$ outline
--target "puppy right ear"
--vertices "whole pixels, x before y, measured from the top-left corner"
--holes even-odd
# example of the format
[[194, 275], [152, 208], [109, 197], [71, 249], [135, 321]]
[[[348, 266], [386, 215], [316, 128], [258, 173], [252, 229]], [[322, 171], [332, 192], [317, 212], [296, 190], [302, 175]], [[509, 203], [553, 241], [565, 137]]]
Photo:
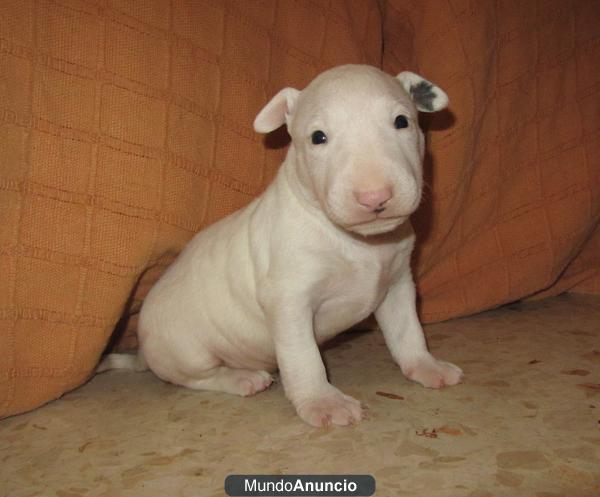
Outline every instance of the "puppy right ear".
[[296, 101], [300, 92], [299, 90], [292, 88], [284, 88], [274, 96], [258, 114], [254, 121], [254, 131], [261, 133], [268, 133], [278, 128], [285, 123], [289, 123], [289, 120], [294, 110]]

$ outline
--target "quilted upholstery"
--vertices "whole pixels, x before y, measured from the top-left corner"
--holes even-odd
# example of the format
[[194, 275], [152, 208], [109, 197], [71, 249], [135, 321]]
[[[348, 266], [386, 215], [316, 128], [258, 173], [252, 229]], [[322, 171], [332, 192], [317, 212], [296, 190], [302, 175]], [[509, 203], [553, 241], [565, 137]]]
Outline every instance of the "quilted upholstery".
[[424, 126], [430, 130], [425, 178], [431, 189], [414, 220], [421, 242], [414, 257], [423, 321], [430, 322], [467, 314], [533, 295], [552, 295], [571, 288], [600, 294], [600, 69], [600, 3], [596, 1], [482, 1], [456, 0], [428, 2], [389, 0], [384, 13], [384, 69], [392, 73], [409, 66], [444, 87], [450, 98], [450, 111], [424, 120]]
[[[251, 129], [254, 116], [271, 95], [287, 84], [302, 86], [325, 68], [349, 62], [381, 64], [381, 19], [377, 3], [360, 1], [302, 2], [291, 0], [216, 1], [110, 0], [104, 2], [86, 1], [13, 0], [0, 2], [0, 121], [2, 125], [0, 191], [0, 414], [11, 414], [35, 407], [84, 382], [94, 367], [124, 309], [135, 310], [144, 291], [196, 231], [252, 200], [269, 182], [285, 152], [281, 143], [267, 143]], [[135, 288], [141, 292], [129, 298]]]
[[[430, 189], [415, 220], [421, 243], [415, 259], [423, 316], [427, 322], [461, 315], [542, 292], [553, 293], [573, 288], [599, 293], [599, 237], [600, 14], [597, 1], [552, 0], [535, 2], [444, 0], [331, 0], [327, 2], [285, 0], [219, 1], [105, 0], [5, 0], [0, 3], [0, 307], [0, 416], [21, 412], [51, 400], [85, 381], [117, 325], [118, 335], [135, 328], [133, 317], [150, 285], [196, 231], [247, 203], [269, 183], [285, 152], [285, 132], [264, 139], [251, 131], [254, 114], [281, 86], [301, 87], [324, 68], [352, 61], [384, 66], [390, 73], [409, 68], [422, 73], [449, 91], [451, 111], [422, 120], [430, 141], [426, 168]], [[126, 333], [120, 344], [133, 345], [133, 335]]]

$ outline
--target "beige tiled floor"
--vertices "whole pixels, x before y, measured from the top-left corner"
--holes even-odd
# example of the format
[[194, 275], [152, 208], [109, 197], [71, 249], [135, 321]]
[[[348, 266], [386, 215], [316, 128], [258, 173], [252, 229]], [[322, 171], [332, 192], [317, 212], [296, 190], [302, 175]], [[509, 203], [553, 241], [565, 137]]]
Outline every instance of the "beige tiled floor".
[[[370, 418], [354, 428], [314, 430], [297, 419], [279, 384], [254, 397], [243, 399], [223, 394], [190, 391], [163, 383], [150, 373], [109, 373], [100, 375], [81, 388], [36, 411], [0, 421], [0, 497], [158, 496], [163, 497], [221, 495], [225, 476], [231, 473], [370, 473], [377, 479], [377, 496], [476, 497], [507, 496], [561, 497], [600, 497], [600, 298], [563, 295], [555, 299], [513, 305], [502, 309], [427, 327], [430, 346], [436, 355], [461, 365], [467, 374], [463, 384], [440, 391], [427, 390], [404, 379], [392, 361], [378, 332], [352, 333], [324, 353], [333, 383], [370, 406]], [[376, 392], [394, 393], [402, 399], [382, 396]]]

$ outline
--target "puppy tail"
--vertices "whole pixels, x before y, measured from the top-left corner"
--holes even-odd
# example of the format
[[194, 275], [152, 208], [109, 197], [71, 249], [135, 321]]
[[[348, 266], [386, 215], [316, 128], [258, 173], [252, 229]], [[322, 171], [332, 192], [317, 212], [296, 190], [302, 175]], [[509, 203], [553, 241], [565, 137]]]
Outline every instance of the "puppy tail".
[[115, 369], [122, 369], [140, 372], [148, 370], [148, 365], [143, 357], [139, 352], [137, 355], [129, 354], [119, 354], [113, 353], [105, 356], [96, 369], [96, 374]]

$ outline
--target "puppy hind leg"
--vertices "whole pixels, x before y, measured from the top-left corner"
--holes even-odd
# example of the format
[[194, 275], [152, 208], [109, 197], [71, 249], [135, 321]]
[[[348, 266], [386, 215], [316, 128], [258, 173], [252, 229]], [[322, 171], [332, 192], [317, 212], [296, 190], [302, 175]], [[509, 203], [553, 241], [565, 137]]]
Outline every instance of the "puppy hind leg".
[[271, 384], [273, 380], [271, 376], [268, 372], [261, 370], [237, 369], [221, 366], [209, 371], [207, 376], [200, 378], [191, 378], [179, 384], [188, 388], [196, 390], [201, 390], [220, 391], [236, 395], [245, 396], [253, 395], [268, 388]]

